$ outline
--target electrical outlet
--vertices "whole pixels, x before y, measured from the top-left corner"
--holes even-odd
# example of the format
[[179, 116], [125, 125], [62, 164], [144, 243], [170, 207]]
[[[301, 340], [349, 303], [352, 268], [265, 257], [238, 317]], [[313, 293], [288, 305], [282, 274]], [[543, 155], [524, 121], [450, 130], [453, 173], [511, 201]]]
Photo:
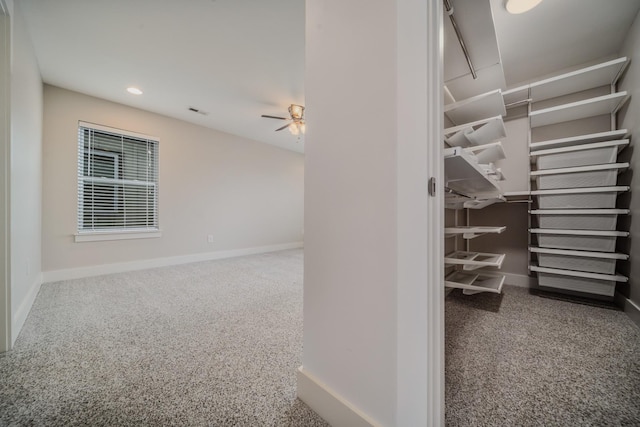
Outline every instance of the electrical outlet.
[[207, 238], [207, 242], [209, 243], [213, 243], [214, 241], [214, 236], [212, 235], [208, 235]]

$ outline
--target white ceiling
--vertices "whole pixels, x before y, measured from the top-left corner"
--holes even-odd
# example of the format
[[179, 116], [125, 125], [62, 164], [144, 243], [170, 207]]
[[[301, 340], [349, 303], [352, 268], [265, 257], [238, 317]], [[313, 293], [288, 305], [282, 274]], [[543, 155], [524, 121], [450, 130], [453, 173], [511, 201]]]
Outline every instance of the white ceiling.
[[[287, 107], [293, 103], [304, 105], [304, 1], [300, 0], [50, 0], [16, 0], [21, 6], [36, 52], [43, 80], [47, 83], [120, 103], [129, 105], [296, 151], [303, 152], [303, 140], [299, 141], [286, 130], [279, 132], [273, 131], [287, 122], [259, 117], [264, 114], [288, 117]], [[145, 92], [140, 96], [131, 95], [124, 90], [133, 84]], [[205, 116], [188, 111], [189, 106], [209, 113]]]
[[491, 0], [498, 44], [501, 54], [507, 86], [512, 87], [519, 83], [528, 82], [540, 77], [556, 73], [560, 70], [588, 63], [609, 56], [617, 54], [626, 35], [640, 8], [640, 0], [544, 0], [535, 8], [527, 13], [516, 15], [509, 14], [504, 7], [504, 0]]
[[[261, 114], [286, 115], [289, 103], [304, 104], [304, 0], [298, 0], [108, 0], [16, 0], [22, 9], [35, 48], [43, 79], [46, 83], [107, 99], [300, 152], [304, 151], [304, 142], [286, 131], [274, 132], [283, 122], [259, 117]], [[523, 15], [509, 15], [504, 8], [504, 0], [489, 0], [495, 22], [496, 36], [508, 86], [616, 54], [640, 7], [640, 0], [545, 0], [535, 9]], [[132, 84], [144, 90], [143, 96], [130, 95], [124, 89]], [[191, 106], [209, 113], [205, 116], [188, 111]]]

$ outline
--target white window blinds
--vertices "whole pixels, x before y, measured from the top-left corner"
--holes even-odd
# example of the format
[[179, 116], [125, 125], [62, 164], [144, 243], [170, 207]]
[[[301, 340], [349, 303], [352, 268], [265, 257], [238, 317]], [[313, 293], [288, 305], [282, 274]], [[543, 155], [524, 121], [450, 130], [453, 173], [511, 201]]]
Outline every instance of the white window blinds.
[[151, 137], [96, 125], [80, 122], [78, 129], [78, 233], [103, 232], [108, 233], [158, 231], [158, 139]]

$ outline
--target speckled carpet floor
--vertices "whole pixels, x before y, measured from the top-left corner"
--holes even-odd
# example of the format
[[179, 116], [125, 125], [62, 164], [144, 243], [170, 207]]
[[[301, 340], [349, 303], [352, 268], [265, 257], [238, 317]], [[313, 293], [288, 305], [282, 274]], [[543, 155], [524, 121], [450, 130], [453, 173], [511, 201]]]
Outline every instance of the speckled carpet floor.
[[623, 312], [535, 296], [526, 289], [506, 286], [502, 295], [482, 294], [466, 296], [457, 289], [446, 298], [446, 424], [451, 426], [640, 426], [640, 330]]
[[0, 426], [283, 426], [327, 426], [325, 422], [295, 397], [295, 371], [301, 364], [302, 342], [302, 250], [292, 250], [268, 254], [53, 283], [43, 285], [13, 350], [0, 357]]

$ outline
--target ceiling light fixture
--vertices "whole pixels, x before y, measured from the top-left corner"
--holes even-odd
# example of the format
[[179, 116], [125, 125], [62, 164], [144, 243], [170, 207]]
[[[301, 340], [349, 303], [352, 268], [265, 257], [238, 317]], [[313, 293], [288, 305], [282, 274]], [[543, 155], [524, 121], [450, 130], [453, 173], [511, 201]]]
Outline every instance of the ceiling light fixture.
[[301, 134], [305, 135], [306, 127], [305, 122], [303, 118], [304, 111], [304, 107], [300, 105], [292, 104], [287, 108], [293, 121], [288, 128], [291, 134], [297, 136]]
[[140, 95], [143, 93], [139, 88], [133, 87], [128, 87], [127, 90], [130, 93], [136, 95]]
[[528, 11], [532, 9], [538, 5], [543, 0], [505, 0], [505, 6], [507, 11], [512, 14], [520, 14]]
[[292, 118], [292, 119], [297, 120], [301, 119], [303, 114], [304, 108], [303, 106], [294, 104], [291, 104], [288, 109], [289, 112]]

